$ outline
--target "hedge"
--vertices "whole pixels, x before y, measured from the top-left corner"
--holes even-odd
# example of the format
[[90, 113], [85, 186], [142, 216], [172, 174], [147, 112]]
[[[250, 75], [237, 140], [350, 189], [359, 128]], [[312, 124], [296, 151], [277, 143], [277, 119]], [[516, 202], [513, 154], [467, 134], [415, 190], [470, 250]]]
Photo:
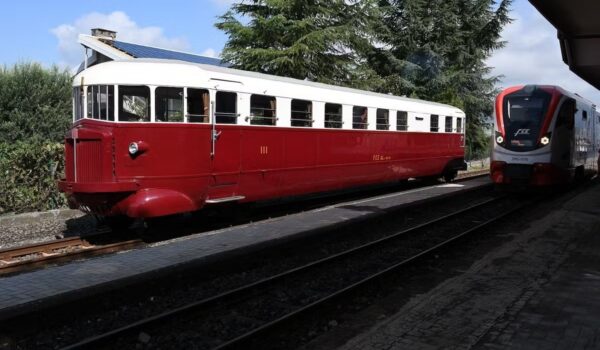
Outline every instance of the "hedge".
[[26, 142], [22, 141], [14, 143], [0, 143], [0, 213], [49, 210], [66, 206], [66, 198], [58, 190], [56, 181], [62, 177], [64, 172], [64, 145], [60, 143], [35, 141]]

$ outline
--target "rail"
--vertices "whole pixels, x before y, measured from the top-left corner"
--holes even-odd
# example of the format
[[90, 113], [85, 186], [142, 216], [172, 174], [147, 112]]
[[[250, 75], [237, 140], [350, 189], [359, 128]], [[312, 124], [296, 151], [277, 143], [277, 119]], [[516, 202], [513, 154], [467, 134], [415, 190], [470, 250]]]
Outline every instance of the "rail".
[[[320, 272], [323, 276], [332, 275], [327, 269], [344, 267], [345, 270], [352, 271], [352, 278], [359, 278], [329, 291], [335, 283], [329, 279], [323, 278], [323, 285], [311, 286], [309, 290], [318, 290], [315, 300], [303, 305], [296, 300], [275, 301], [284, 304], [289, 309], [282, 315], [274, 315], [272, 319], [264, 320], [242, 315], [237, 316], [255, 321], [256, 325], [227, 339], [219, 339], [217, 349], [242, 348], [249, 348], [248, 343], [256, 340], [258, 336], [275, 328], [332, 300], [369, 283], [398, 268], [406, 265], [494, 222], [522, 208], [526, 203], [503, 196], [482, 201], [468, 207], [367, 243], [332, 255], [211, 297], [201, 300], [131, 323], [127, 325], [83, 340], [62, 349], [87, 349], [114, 343], [129, 336], [135, 341], [135, 332], [177, 323], [180, 318], [192, 323], [215, 326], [221, 323], [219, 316], [230, 315], [229, 310], [253, 309], [252, 305], [270, 305], [274, 300], [260, 300], [276, 293], [287, 297], [295, 291], [306, 290], [308, 281], [314, 281]], [[415, 247], [404, 240], [416, 239], [427, 246], [403, 256], [398, 251], [399, 247]], [[444, 226], [448, 232], [440, 234], [437, 240], [432, 240], [432, 232], [444, 231]], [[373, 266], [373, 261], [383, 262], [373, 271], [369, 271]], [[509, 209], [498, 210], [505, 207]]]
[[50, 264], [68, 261], [79, 258], [111, 253], [141, 246], [145, 243], [140, 239], [134, 239], [114, 242], [114, 240], [107, 243], [92, 243], [93, 240], [101, 241], [106, 233], [99, 233], [86, 237], [72, 237], [51, 241], [38, 243], [17, 247], [0, 250], [0, 276], [28, 271]]

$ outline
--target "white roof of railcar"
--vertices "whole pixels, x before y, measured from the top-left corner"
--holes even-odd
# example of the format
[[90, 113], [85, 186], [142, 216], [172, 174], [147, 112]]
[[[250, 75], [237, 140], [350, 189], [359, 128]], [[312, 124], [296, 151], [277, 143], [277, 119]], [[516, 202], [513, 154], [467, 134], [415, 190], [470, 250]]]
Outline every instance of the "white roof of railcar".
[[[233, 91], [326, 102], [360, 106], [386, 108], [416, 112], [420, 111], [445, 115], [464, 116], [464, 112], [458, 108], [444, 104], [416, 99], [396, 96], [302, 80], [223, 67], [164, 59], [140, 59], [111, 61], [95, 65], [77, 74], [74, 79], [74, 86], [81, 85], [82, 81], [84, 85], [105, 84], [130, 85], [146, 85], [211, 88], [218, 84], [223, 91]], [[403, 103], [403, 108], [398, 107], [399, 102]], [[204, 73], [204, 80], [199, 74]], [[308, 86], [312, 89], [302, 89]], [[329, 94], [325, 98], [324, 93]]]

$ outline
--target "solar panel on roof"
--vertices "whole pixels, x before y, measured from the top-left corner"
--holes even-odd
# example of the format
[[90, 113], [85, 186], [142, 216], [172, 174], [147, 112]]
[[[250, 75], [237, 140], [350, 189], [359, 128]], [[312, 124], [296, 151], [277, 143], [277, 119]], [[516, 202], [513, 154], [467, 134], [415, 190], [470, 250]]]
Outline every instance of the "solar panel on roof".
[[195, 63], [227, 67], [230, 65], [219, 59], [174, 51], [163, 49], [122, 42], [114, 40], [109, 42], [113, 45], [112, 46], [120, 50], [137, 58], [145, 58], [168, 59], [178, 60]]

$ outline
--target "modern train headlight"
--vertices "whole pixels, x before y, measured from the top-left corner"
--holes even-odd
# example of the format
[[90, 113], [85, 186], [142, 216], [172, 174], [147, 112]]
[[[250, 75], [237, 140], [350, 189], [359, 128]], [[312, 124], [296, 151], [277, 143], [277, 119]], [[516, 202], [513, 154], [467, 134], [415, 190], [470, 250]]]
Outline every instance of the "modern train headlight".
[[548, 145], [550, 141], [550, 138], [547, 136], [545, 136], [540, 139], [540, 143], [543, 145]]
[[498, 144], [502, 144], [504, 141], [504, 140], [503, 136], [500, 135], [496, 137], [496, 140]]
[[131, 156], [132, 154], [132, 156], [137, 154], [139, 150], [139, 146], [138, 145], [136, 142], [130, 142], [128, 149]]

